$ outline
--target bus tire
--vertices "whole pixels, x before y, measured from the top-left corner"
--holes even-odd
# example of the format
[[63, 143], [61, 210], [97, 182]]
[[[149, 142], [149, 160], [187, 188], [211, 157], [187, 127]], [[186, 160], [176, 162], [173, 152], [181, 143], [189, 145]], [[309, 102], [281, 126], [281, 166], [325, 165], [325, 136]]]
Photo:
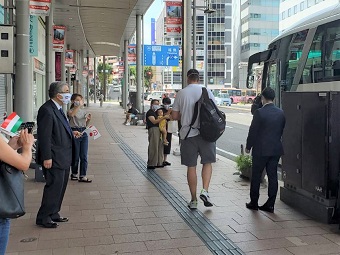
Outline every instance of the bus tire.
[[250, 97], [247, 101], [248, 104], [252, 104], [253, 102], [253, 101]]

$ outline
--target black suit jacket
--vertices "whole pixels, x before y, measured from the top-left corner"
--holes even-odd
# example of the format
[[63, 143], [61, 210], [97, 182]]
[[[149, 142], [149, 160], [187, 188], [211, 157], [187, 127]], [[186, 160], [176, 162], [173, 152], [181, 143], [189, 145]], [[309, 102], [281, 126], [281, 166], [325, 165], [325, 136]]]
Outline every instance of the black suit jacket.
[[37, 134], [38, 138], [37, 159], [37, 163], [43, 165], [43, 161], [46, 160], [52, 159], [52, 168], [64, 169], [68, 169], [72, 165], [73, 153], [73, 144], [74, 140], [72, 132], [66, 122], [65, 118], [60, 112], [55, 104], [52, 100], [47, 100], [39, 109], [37, 119]]
[[252, 156], [280, 156], [284, 153], [281, 139], [283, 131], [285, 124], [285, 117], [283, 111], [279, 108], [272, 104], [268, 104], [255, 111], [251, 125], [249, 130], [246, 147], [249, 151], [252, 147]]

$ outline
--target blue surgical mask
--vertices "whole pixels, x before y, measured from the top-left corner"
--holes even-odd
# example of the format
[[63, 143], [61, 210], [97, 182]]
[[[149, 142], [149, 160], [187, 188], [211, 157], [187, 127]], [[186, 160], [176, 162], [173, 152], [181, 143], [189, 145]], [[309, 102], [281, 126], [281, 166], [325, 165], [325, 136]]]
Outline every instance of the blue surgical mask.
[[69, 93], [59, 93], [62, 97], [62, 99], [60, 99], [63, 103], [64, 104], [66, 105], [69, 104], [70, 100], [71, 102], [71, 96], [73, 96]]
[[152, 110], [155, 111], [161, 108], [160, 107], [159, 105], [158, 105], [152, 105]]

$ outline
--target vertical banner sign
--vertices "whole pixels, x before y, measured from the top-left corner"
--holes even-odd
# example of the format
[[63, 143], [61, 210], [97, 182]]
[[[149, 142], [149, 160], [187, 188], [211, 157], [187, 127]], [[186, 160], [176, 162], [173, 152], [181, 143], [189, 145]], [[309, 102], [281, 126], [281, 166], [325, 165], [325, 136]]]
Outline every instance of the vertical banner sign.
[[64, 51], [65, 37], [65, 26], [61, 26], [55, 25], [53, 27], [53, 50], [60, 52], [62, 52]]
[[74, 63], [73, 62], [74, 54], [74, 50], [66, 50], [65, 53], [65, 66], [68, 67], [72, 67]]
[[129, 45], [128, 48], [128, 64], [131, 65], [136, 65], [136, 45]]
[[166, 4], [166, 28], [167, 36], [174, 37], [179, 37], [181, 36], [182, 26], [182, 15], [181, 10], [182, 12], [182, 1], [167, 1]]
[[156, 44], [155, 33], [155, 19], [153, 18], [151, 18], [151, 44], [154, 45]]
[[29, 3], [30, 13], [31, 15], [40, 16], [49, 16], [50, 10], [51, 0], [30, 0]]
[[30, 56], [36, 57], [37, 55], [38, 57], [38, 17], [36, 16], [30, 15], [30, 27], [29, 44], [29, 48]]
[[61, 52], [55, 52], [55, 80], [57, 81], [61, 81], [61, 75], [62, 77], [61, 73], [62, 71], [61, 64]]

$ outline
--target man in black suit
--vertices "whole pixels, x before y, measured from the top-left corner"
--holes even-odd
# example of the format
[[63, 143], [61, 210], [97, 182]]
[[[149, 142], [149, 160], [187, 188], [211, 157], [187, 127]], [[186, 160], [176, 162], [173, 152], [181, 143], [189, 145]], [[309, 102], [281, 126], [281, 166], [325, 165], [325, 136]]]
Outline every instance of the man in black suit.
[[[285, 117], [283, 111], [274, 105], [273, 101], [275, 97], [275, 92], [272, 88], [268, 87], [263, 90], [261, 99], [262, 101], [263, 107], [255, 111], [248, 135], [246, 147], [246, 153], [249, 153], [252, 148], [252, 175], [250, 193], [250, 202], [246, 204], [246, 208], [254, 210], [261, 210], [273, 213], [275, 201], [278, 189], [278, 183], [277, 170], [278, 162], [283, 152], [283, 148], [281, 140], [282, 135], [285, 124]], [[259, 192], [262, 173], [265, 167], [266, 169], [269, 184], [268, 187], [268, 201], [263, 205], [258, 207]]]
[[70, 102], [71, 95], [67, 83], [63, 82], [52, 82], [49, 88], [49, 100], [41, 106], [38, 112], [37, 121], [38, 148], [37, 153], [37, 163], [42, 165], [46, 183], [44, 190], [41, 206], [37, 215], [36, 224], [48, 228], [56, 228], [59, 222], [67, 222], [68, 218], [61, 217], [59, 213], [68, 181], [69, 174], [72, 163], [73, 155], [73, 137], [82, 135], [79, 132], [71, 130], [67, 119], [62, 109], [62, 105]]

